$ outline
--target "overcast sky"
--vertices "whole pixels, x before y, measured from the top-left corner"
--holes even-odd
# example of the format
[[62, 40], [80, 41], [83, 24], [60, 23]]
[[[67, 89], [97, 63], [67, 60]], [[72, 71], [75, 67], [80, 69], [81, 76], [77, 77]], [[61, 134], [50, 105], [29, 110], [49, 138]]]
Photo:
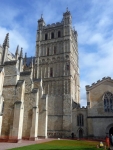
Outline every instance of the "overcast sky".
[[113, 66], [112, 68], [113, 60], [113, 0], [1, 0], [0, 3], [0, 44], [2, 45], [3, 41], [7, 32], [10, 36], [10, 51], [14, 53], [18, 44], [21, 48], [22, 46], [25, 53], [26, 51], [28, 56], [32, 56], [35, 55], [36, 29], [37, 31], [37, 21], [41, 16], [42, 13], [46, 24], [49, 24], [62, 21], [63, 15], [64, 11], [65, 13], [67, 6], [70, 11], [72, 16], [72, 22], [75, 29], [78, 33], [78, 43], [79, 57], [80, 75], [81, 97], [81, 105], [86, 106], [86, 95], [85, 86], [90, 85], [98, 80], [108, 76], [113, 77]]

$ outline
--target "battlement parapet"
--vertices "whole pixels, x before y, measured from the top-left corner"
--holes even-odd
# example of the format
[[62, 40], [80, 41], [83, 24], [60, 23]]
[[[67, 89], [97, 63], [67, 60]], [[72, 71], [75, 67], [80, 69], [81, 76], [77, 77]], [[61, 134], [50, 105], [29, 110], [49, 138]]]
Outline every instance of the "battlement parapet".
[[47, 28], [57, 27], [63, 25], [63, 22], [58, 22], [50, 24], [49, 24], [45, 26], [43, 26], [43, 29], [49, 29]]
[[89, 86], [91, 85], [86, 85], [86, 91], [89, 87], [90, 88], [104, 81], [105, 80], [110, 80], [111, 81], [112, 79], [113, 82], [113, 79], [110, 78], [112, 77], [104, 77], [100, 80], [97, 80], [96, 84], [95, 82], [91, 84], [93, 85]]

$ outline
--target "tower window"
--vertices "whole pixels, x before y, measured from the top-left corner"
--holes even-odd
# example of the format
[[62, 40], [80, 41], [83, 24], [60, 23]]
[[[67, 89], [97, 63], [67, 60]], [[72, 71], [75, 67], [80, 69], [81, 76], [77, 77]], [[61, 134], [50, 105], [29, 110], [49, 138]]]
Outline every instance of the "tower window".
[[69, 64], [66, 64], [66, 70], [69, 70], [70, 67]]
[[50, 68], [50, 77], [53, 77], [53, 68]]
[[104, 96], [104, 111], [107, 112], [113, 112], [113, 94], [110, 92], [106, 92]]
[[56, 46], [54, 46], [54, 54], [56, 54]]
[[61, 37], [61, 33], [62, 32], [58, 31], [58, 37]]
[[47, 56], [49, 56], [49, 48], [47, 48]]
[[82, 114], [78, 114], [77, 117], [77, 126], [84, 126], [84, 118]]
[[51, 39], [54, 39], [54, 33], [52, 31], [51, 35]]
[[45, 40], [49, 39], [48, 38], [47, 32], [45, 35]]

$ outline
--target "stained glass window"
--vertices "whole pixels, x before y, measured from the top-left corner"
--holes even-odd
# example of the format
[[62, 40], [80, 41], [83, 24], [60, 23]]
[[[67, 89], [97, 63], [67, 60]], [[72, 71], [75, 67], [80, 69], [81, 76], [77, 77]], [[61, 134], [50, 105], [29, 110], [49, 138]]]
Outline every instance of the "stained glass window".
[[113, 112], [113, 94], [110, 92], [106, 92], [104, 96], [104, 111], [107, 112]]

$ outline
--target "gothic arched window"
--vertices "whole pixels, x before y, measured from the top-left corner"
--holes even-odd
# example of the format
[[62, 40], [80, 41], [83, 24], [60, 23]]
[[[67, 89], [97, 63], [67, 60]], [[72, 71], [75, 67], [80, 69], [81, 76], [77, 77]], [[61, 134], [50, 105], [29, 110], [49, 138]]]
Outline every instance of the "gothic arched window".
[[56, 54], [56, 46], [54, 46], [54, 54]]
[[47, 32], [45, 35], [45, 40], [49, 39], [48, 38]]
[[104, 96], [104, 111], [107, 112], [113, 112], [113, 94], [110, 92], [106, 92]]
[[62, 32], [58, 31], [58, 37], [61, 37], [61, 33]]
[[47, 48], [47, 56], [49, 56], [49, 48]]
[[54, 33], [52, 31], [51, 35], [51, 39], [54, 39]]
[[77, 117], [77, 126], [84, 126], [84, 118], [82, 114], [78, 114]]
[[53, 77], [53, 68], [50, 68], [50, 77]]

